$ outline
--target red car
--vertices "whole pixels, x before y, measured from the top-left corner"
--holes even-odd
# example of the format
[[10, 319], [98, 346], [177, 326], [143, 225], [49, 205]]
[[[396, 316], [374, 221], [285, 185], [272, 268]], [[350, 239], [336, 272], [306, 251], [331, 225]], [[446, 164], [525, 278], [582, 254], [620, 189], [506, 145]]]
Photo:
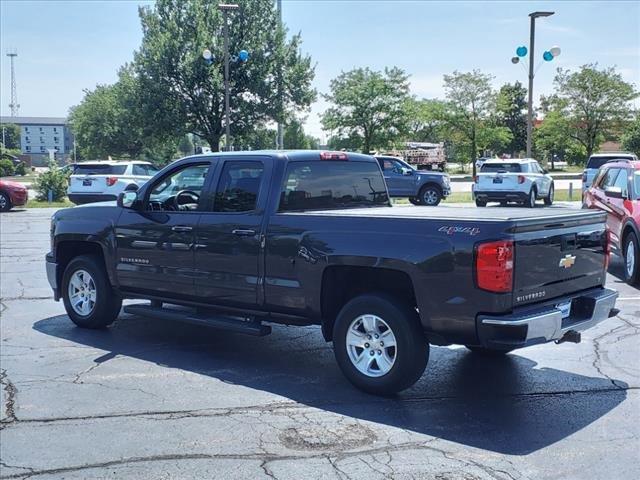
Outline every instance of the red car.
[[9, 210], [14, 207], [24, 205], [27, 203], [28, 197], [27, 189], [23, 184], [16, 182], [1, 180], [0, 178], [0, 211], [4, 212]]
[[607, 222], [612, 249], [624, 259], [625, 280], [630, 284], [637, 284], [640, 280], [640, 250], [639, 246], [640, 228], [640, 161], [622, 161], [604, 164], [600, 169], [592, 185], [585, 194], [583, 208], [601, 209], [607, 213]]

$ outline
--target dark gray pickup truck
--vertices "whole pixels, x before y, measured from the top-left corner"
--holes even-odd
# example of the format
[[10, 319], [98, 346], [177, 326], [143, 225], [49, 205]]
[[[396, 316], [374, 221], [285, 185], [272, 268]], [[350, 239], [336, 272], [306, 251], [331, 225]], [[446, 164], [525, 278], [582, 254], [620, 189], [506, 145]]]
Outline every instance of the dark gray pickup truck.
[[591, 211], [504, 209], [479, 210], [466, 208], [421, 209], [391, 206], [379, 164], [370, 156], [340, 152], [238, 152], [193, 156], [168, 165], [136, 192], [123, 192], [116, 202], [99, 203], [56, 211], [51, 222], [51, 250], [46, 259], [47, 274], [57, 300], [62, 298], [70, 319], [81, 328], [104, 328], [117, 318], [124, 298], [146, 299], [150, 302], [125, 306], [126, 313], [189, 322], [255, 335], [266, 335], [272, 322], [294, 325], [320, 324], [326, 341], [333, 341], [336, 360], [347, 378], [363, 391], [386, 395], [409, 387], [424, 373], [430, 345], [460, 344], [479, 354], [500, 354], [542, 342], [580, 341], [580, 332], [615, 314], [616, 291], [603, 288], [609, 253], [604, 214]]

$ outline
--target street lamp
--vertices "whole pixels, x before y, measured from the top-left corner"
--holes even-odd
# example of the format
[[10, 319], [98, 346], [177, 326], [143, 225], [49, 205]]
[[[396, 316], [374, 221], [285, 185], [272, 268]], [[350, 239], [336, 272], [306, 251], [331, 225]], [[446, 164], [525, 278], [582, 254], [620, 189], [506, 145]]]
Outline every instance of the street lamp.
[[[223, 15], [224, 47], [224, 75], [225, 97], [225, 145], [227, 152], [230, 148], [230, 119], [229, 112], [230, 108], [229, 103], [229, 60], [228, 37], [228, 25], [227, 16], [229, 11], [237, 10], [240, 7], [236, 4], [219, 4], [218, 8], [222, 11]], [[206, 53], [206, 49], [203, 55]]]

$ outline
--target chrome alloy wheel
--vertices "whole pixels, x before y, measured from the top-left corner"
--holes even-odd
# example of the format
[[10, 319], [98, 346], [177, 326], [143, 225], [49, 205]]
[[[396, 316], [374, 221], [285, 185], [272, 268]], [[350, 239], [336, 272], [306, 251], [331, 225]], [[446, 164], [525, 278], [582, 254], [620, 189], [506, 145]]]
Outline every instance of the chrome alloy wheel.
[[635, 248], [633, 240], [628, 242], [625, 254], [625, 265], [628, 279], [632, 277], [635, 269]]
[[397, 356], [397, 348], [396, 337], [387, 323], [378, 316], [371, 314], [365, 314], [354, 319], [351, 323], [347, 332], [346, 341], [347, 352], [350, 360], [359, 372], [370, 377], [382, 377], [392, 369]]
[[74, 272], [69, 281], [68, 288], [68, 297], [70, 305], [77, 314], [84, 316], [90, 315], [95, 307], [97, 295], [97, 290], [94, 280], [88, 272], [84, 270], [78, 270]]
[[438, 193], [434, 190], [429, 188], [424, 192], [423, 197], [423, 201], [425, 205], [435, 205], [438, 201]]

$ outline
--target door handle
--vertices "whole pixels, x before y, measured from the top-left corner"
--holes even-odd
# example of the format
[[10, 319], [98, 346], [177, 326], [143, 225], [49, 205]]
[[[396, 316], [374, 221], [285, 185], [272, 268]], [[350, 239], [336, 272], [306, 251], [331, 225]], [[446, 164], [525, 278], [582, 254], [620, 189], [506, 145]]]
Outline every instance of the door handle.
[[241, 236], [253, 236], [257, 233], [253, 230], [247, 229], [235, 229], [231, 231], [234, 235]]
[[171, 230], [175, 232], [191, 232], [193, 229], [194, 228], [190, 226], [176, 225], [178, 226], [173, 226]]

